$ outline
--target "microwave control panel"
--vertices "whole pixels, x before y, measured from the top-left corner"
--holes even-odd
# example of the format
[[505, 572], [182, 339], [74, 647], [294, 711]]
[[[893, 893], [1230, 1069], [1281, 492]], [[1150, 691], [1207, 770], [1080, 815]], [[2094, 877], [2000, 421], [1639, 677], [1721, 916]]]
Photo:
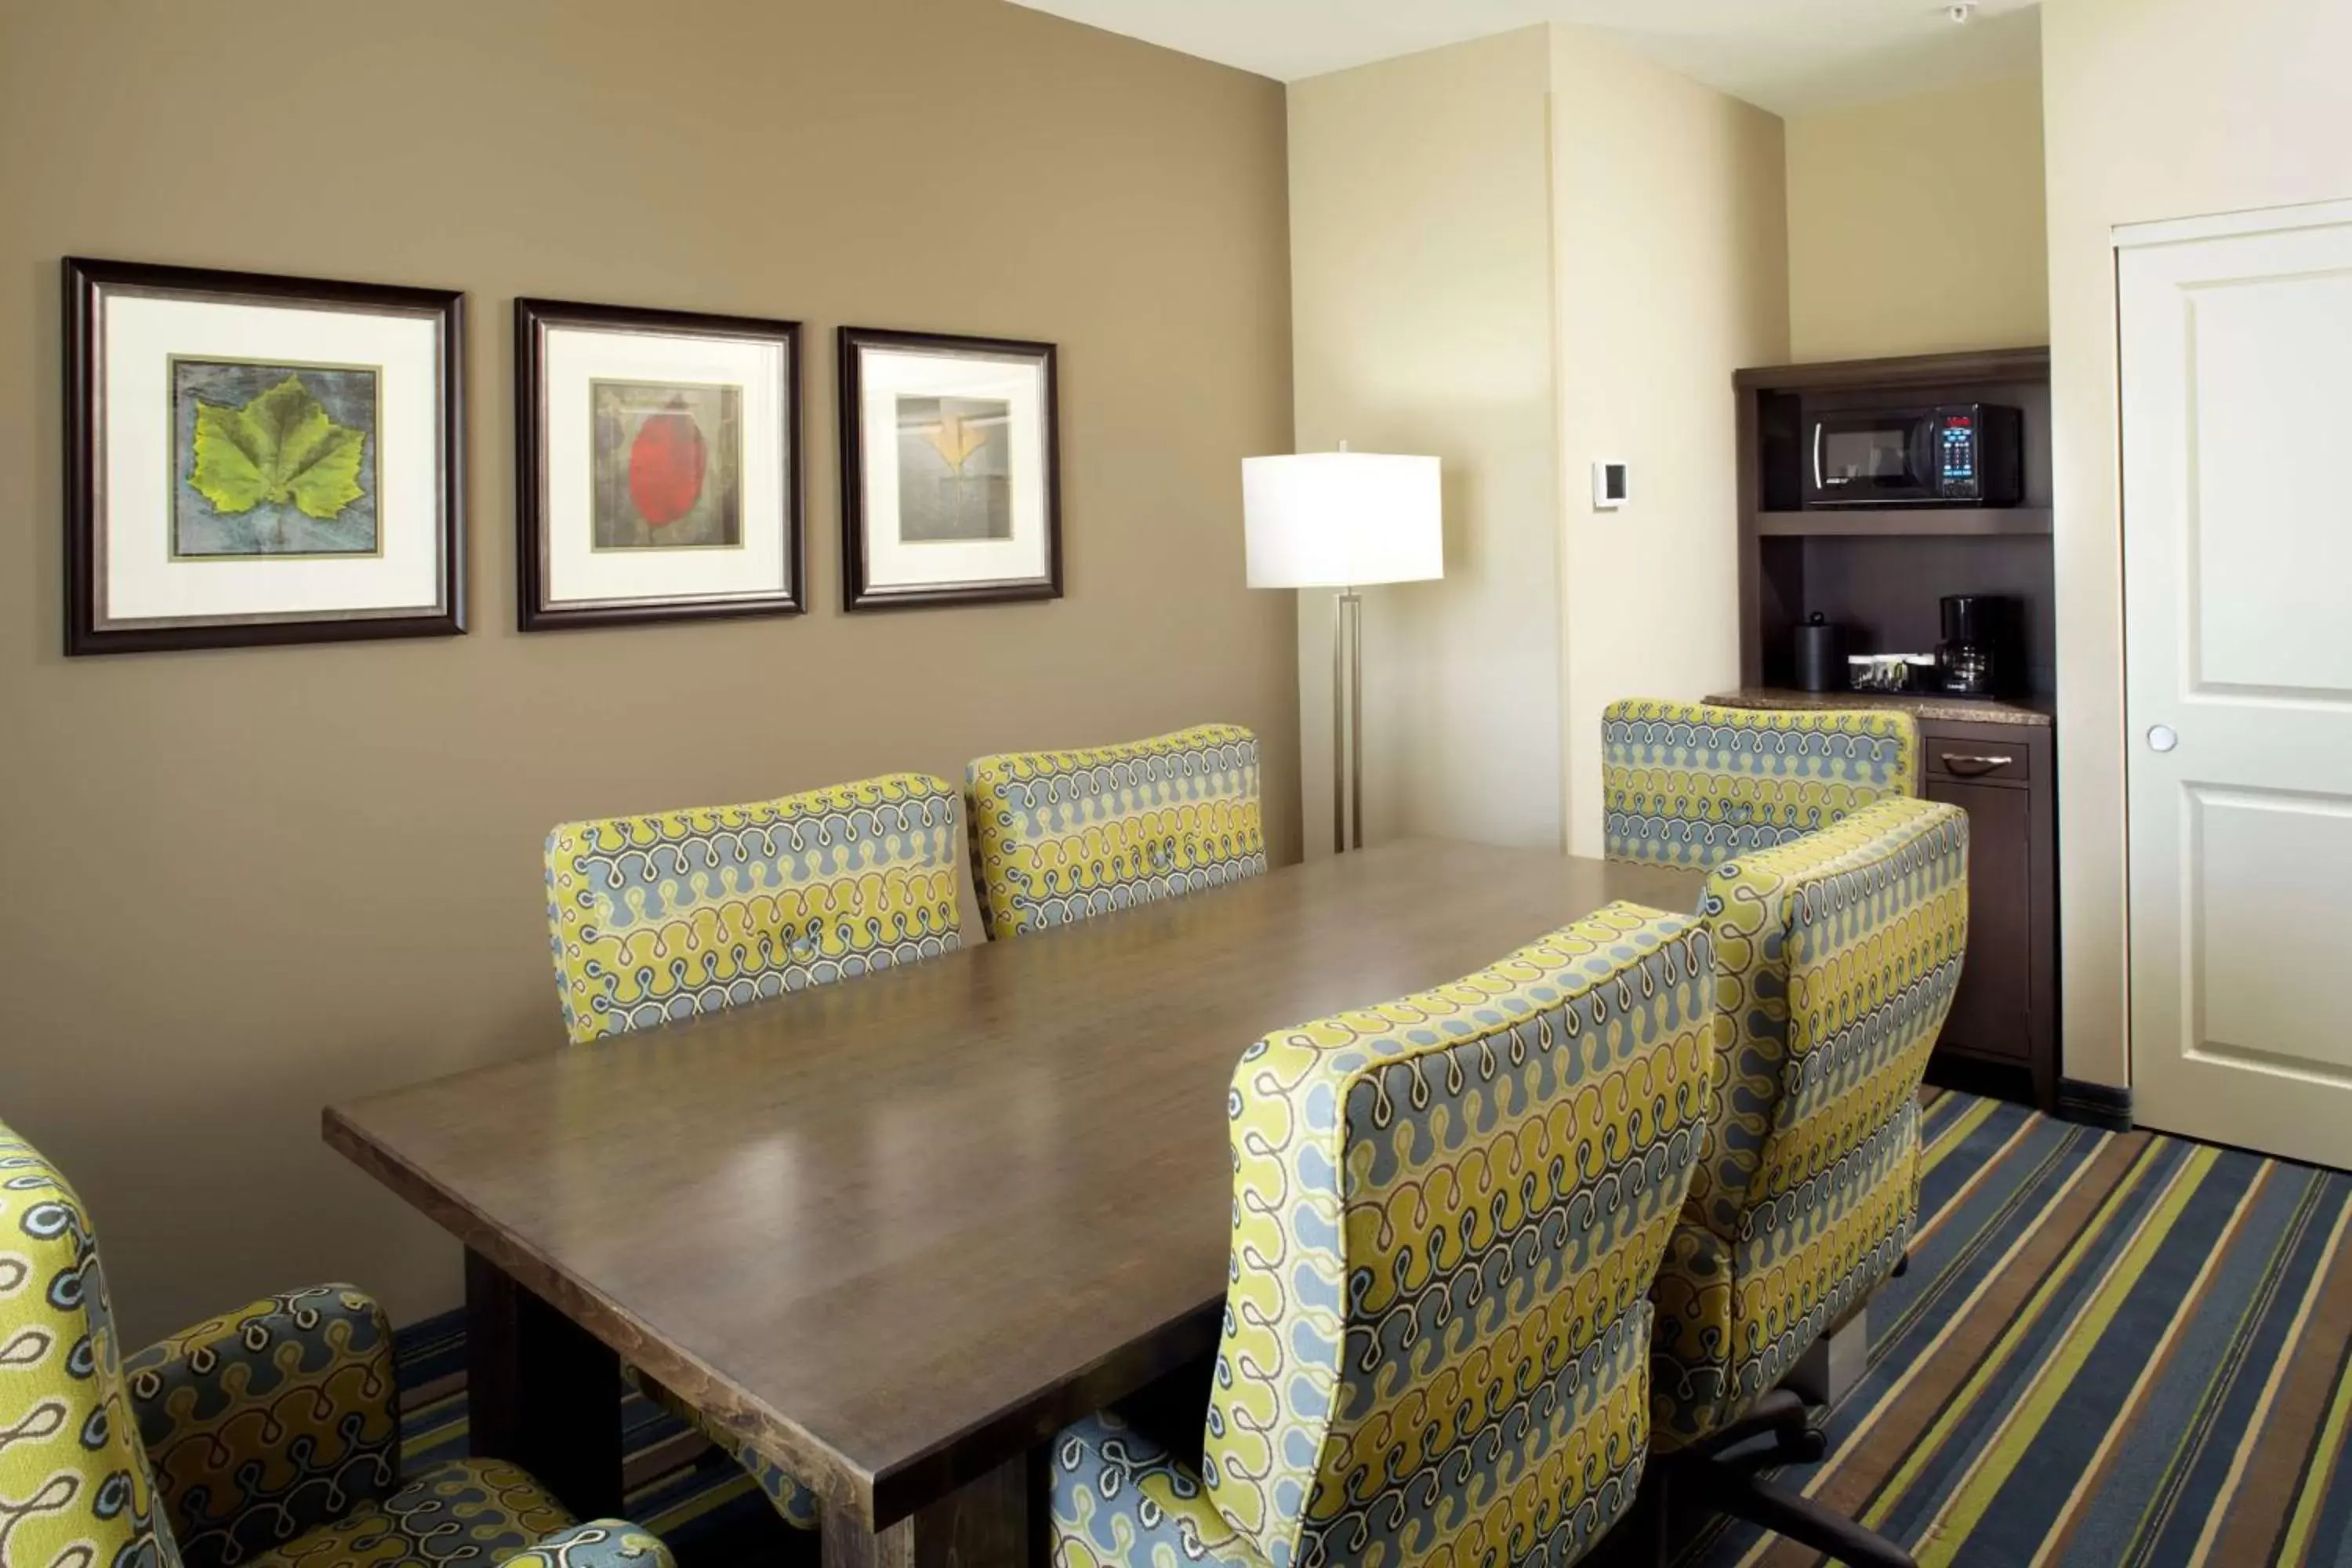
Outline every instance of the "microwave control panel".
[[1972, 407], [1942, 410], [1937, 421], [1937, 493], [1947, 500], [1975, 499], [1980, 492], [1979, 468], [1978, 414]]

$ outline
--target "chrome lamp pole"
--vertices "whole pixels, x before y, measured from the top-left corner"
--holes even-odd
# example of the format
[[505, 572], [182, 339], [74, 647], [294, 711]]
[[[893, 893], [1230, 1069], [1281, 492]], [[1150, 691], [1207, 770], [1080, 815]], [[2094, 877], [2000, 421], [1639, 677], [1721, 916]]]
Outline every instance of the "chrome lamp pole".
[[1361, 595], [1344, 584], [1335, 599], [1335, 637], [1333, 679], [1333, 817], [1335, 854], [1363, 847], [1361, 810], [1362, 797]]

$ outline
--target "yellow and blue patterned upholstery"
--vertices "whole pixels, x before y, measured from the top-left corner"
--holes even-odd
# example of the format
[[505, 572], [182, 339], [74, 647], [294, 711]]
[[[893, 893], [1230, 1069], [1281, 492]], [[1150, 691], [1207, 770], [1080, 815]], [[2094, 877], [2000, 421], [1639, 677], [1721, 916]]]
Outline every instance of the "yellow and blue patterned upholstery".
[[373, 1568], [387, 1563], [423, 1568], [669, 1568], [668, 1555], [657, 1539], [622, 1521], [603, 1521], [579, 1525], [521, 1469], [500, 1461], [466, 1460], [436, 1465], [389, 1496], [356, 1508], [339, 1521], [276, 1549], [244, 1560], [239, 1568]]
[[621, 1520], [578, 1525], [522, 1471], [491, 1461], [461, 1460], [431, 1467], [402, 1487], [398, 1476], [390, 1330], [378, 1305], [349, 1286], [326, 1286], [267, 1300], [163, 1342], [125, 1361], [117, 1343], [93, 1226], [72, 1187], [32, 1146], [0, 1124], [0, 1563], [61, 1568], [673, 1568], [659, 1541]]
[[79, 1199], [59, 1173], [5, 1126], [0, 1126], [0, 1562], [42, 1564], [89, 1564], [90, 1568], [177, 1568], [183, 1560], [170, 1528], [160, 1520], [155, 1480], [134, 1421], [95, 1237]]
[[1612, 859], [1707, 867], [1819, 830], [1882, 798], [1916, 795], [1917, 727], [1909, 713], [1890, 710], [1790, 711], [1750, 710], [1650, 700], [1629, 700], [1610, 704], [1603, 716], [1605, 856]]
[[1242, 1056], [1228, 1100], [1235, 1172], [1233, 1249], [1224, 1326], [1198, 1477], [1108, 1415], [1076, 1425], [1055, 1441], [1051, 1509], [1061, 1568], [1202, 1562], [1275, 1568], [1326, 1563], [1567, 1567], [1633, 1500], [1647, 1447], [1649, 1287], [1700, 1150], [1713, 1019], [1707, 942], [1693, 920], [1614, 904], [1463, 981], [1265, 1037]]
[[931, 775], [902, 773], [741, 805], [688, 809], [562, 825], [549, 835], [545, 857], [551, 946], [570, 1038], [582, 1042], [935, 955], [959, 945], [961, 926], [956, 870], [960, 849], [952, 785]]
[[976, 889], [987, 933], [997, 941], [1264, 873], [1267, 868], [1262, 816], [1258, 741], [1251, 731], [1237, 725], [1208, 725], [1131, 743], [1084, 750], [995, 755], [968, 764], [966, 794]]
[[1103, 1411], [1080, 1421], [1060, 1434], [1053, 1458], [1051, 1506], [1055, 1568], [1265, 1568], [1265, 1561], [1210, 1500], [1199, 1474], [1129, 1424], [1115, 1411]]
[[349, 1287], [325, 1286], [261, 1300], [150, 1347], [124, 1363], [139, 1429], [187, 1568], [241, 1563], [257, 1551], [339, 1518], [355, 1504], [386, 1496], [396, 1487], [399, 1426], [391, 1325], [373, 1300]]
[[1717, 1040], [1705, 1151], [1658, 1280], [1653, 1409], [1661, 1449], [1695, 1442], [1735, 1420], [1778, 1383], [1817, 1337], [1885, 1279], [1904, 1254], [1917, 1207], [1917, 1092], [1961, 971], [1968, 927], [1967, 817], [1955, 806], [1892, 798], [1858, 811], [1826, 831], [1723, 865], [1712, 875], [1700, 910], [1716, 952]]

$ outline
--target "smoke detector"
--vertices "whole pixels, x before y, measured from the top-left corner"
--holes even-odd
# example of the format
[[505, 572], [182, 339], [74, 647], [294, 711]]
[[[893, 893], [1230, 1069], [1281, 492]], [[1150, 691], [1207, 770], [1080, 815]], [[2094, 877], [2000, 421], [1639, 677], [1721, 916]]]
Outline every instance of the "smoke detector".
[[1955, 25], [1966, 25], [1973, 19], [1977, 7], [1975, 0], [1958, 0], [1946, 7], [1946, 14], [1949, 21]]

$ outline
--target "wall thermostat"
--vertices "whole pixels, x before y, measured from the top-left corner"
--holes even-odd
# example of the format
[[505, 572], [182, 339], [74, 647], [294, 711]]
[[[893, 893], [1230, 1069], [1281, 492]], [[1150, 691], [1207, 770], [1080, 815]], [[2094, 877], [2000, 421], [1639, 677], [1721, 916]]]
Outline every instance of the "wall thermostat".
[[1622, 461], [1596, 461], [1592, 466], [1592, 505], [1597, 510], [1615, 510], [1623, 508], [1628, 502], [1628, 465]]

